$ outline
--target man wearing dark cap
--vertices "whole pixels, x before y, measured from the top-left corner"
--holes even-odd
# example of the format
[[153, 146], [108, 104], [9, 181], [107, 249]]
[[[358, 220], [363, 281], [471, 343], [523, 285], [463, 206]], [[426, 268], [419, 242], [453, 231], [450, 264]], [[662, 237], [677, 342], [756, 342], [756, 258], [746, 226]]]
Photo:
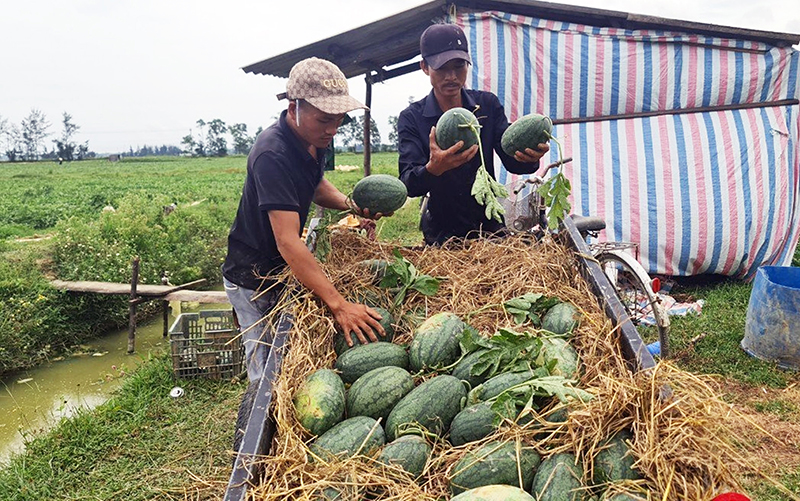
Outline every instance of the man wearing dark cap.
[[301, 238], [312, 201], [326, 208], [351, 211], [370, 218], [369, 212], [363, 213], [323, 176], [327, 149], [348, 111], [366, 107], [349, 95], [347, 80], [337, 66], [326, 60], [310, 58], [299, 62], [291, 69], [286, 92], [278, 97], [289, 99], [287, 108], [276, 122], [259, 135], [248, 157], [246, 178], [238, 210], [228, 237], [228, 252], [222, 268], [226, 293], [233, 307], [242, 330], [249, 380], [254, 383], [260, 379], [272, 339], [271, 331], [259, 323], [278, 302], [282, 286], [274, 279], [287, 265], [299, 281], [318, 296], [328, 307], [344, 333], [355, 335], [361, 343], [378, 340], [372, 330], [385, 334], [376, 311], [364, 305], [349, 302], [334, 288]]
[[493, 150], [497, 153], [506, 169], [515, 174], [531, 174], [539, 169], [539, 160], [549, 149], [548, 144], [539, 144], [538, 148], [516, 153], [512, 158], [501, 149], [501, 137], [509, 124], [503, 108], [496, 96], [489, 92], [465, 89], [468, 66], [471, 62], [466, 37], [459, 26], [452, 24], [436, 24], [427, 28], [420, 38], [421, 68], [430, 79], [432, 90], [428, 96], [409, 105], [398, 117], [399, 159], [399, 174], [411, 197], [430, 195], [420, 223], [426, 243], [430, 245], [441, 244], [451, 238], [470, 238], [501, 231], [504, 224], [486, 218], [484, 209], [470, 193], [480, 163], [478, 144], [459, 152], [463, 143], [459, 142], [447, 150], [440, 149], [435, 140], [435, 125], [444, 112], [455, 107], [461, 107], [473, 112], [481, 125], [480, 138], [484, 154], [484, 166], [494, 178]]

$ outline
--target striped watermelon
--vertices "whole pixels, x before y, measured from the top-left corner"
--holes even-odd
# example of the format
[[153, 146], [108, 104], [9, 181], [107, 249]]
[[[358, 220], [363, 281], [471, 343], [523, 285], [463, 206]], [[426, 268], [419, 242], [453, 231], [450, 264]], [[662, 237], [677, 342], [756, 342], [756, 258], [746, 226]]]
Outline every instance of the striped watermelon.
[[432, 378], [421, 384], [401, 399], [390, 413], [386, 422], [387, 437], [392, 440], [401, 435], [404, 427], [409, 426], [422, 426], [430, 432], [441, 436], [449, 427], [454, 417], [461, 409], [461, 402], [466, 396], [466, 390], [462, 382], [453, 376], [441, 375]]
[[[638, 495], [636, 494], [625, 492], [617, 492], [612, 494], [606, 493], [602, 496], [601, 501], [648, 501], [649, 497], [647, 494]], [[730, 498], [730, 501], [744, 500], [748, 499], [743, 496], [736, 498]], [[724, 498], [719, 498], [719, 501], [724, 501]]]
[[384, 464], [399, 466], [416, 478], [420, 477], [423, 472], [431, 453], [431, 447], [424, 438], [416, 435], [403, 435], [384, 447], [377, 459]]
[[576, 351], [569, 343], [566, 339], [552, 336], [540, 337], [542, 343], [542, 347], [537, 363], [543, 366], [547, 365], [554, 361], [556, 362], [550, 370], [551, 374], [565, 377], [566, 378], [579, 378], [579, 357]]
[[602, 448], [596, 455], [593, 461], [593, 481], [595, 485], [599, 485], [616, 482], [624, 480], [636, 480], [642, 477], [633, 467], [635, 459], [628, 444], [633, 438], [631, 433], [627, 430], [622, 430], [606, 441]]
[[335, 368], [341, 372], [341, 377], [344, 382], [349, 384], [355, 382], [359, 377], [376, 368], [388, 366], [394, 366], [407, 369], [409, 365], [408, 355], [404, 347], [396, 344], [385, 342], [375, 342], [364, 345], [359, 345], [343, 353], [335, 362]]
[[489, 351], [488, 349], [480, 349], [470, 353], [460, 360], [452, 371], [451, 375], [467, 382], [471, 389], [482, 383], [487, 379], [485, 376], [475, 376], [470, 374], [472, 367], [478, 362], [481, 355]]
[[494, 419], [498, 414], [491, 409], [491, 403], [487, 402], [481, 402], [464, 408], [464, 409], [455, 416], [451, 424], [449, 440], [453, 446], [459, 446], [469, 442], [480, 440], [493, 432], [498, 428], [494, 423]]
[[345, 388], [340, 376], [330, 369], [320, 369], [309, 375], [302, 386], [298, 389], [293, 398], [297, 419], [304, 428], [314, 435], [321, 435], [343, 419], [345, 408]]
[[466, 325], [457, 315], [447, 312], [441, 312], [430, 317], [426, 320], [416, 329], [415, 334], [409, 349], [409, 354], [412, 371], [417, 371], [451, 365], [457, 361], [460, 355], [460, 347], [457, 337], [464, 329]]
[[535, 377], [533, 370], [526, 370], [524, 371], [508, 372], [499, 374], [489, 379], [473, 389], [469, 393], [469, 402], [485, 401], [495, 397], [511, 387], [521, 384]]
[[[377, 306], [372, 308], [381, 315], [380, 323], [386, 333], [386, 337], [380, 336], [376, 331], [375, 334], [379, 341], [392, 342], [395, 335], [394, 324], [394, 319], [389, 311], [383, 308]], [[345, 338], [341, 331], [337, 331], [334, 340], [334, 350], [338, 356], [351, 349], [361, 344], [357, 337], [353, 334], [351, 336], [353, 343], [352, 347], [348, 346]]]
[[463, 145], [459, 151], [463, 151], [472, 146], [478, 144], [480, 124], [474, 114], [465, 108], [455, 107], [444, 112], [437, 122], [435, 135], [437, 144], [441, 149], [445, 150], [450, 148], [460, 141], [464, 141]]
[[531, 489], [531, 492], [538, 501], [581, 501], [586, 491], [582, 482], [583, 474], [583, 466], [573, 453], [560, 453], [554, 454], [543, 460], [536, 472]]
[[532, 113], [519, 118], [507, 128], [501, 137], [501, 147], [505, 153], [513, 157], [516, 151], [523, 151], [527, 148], [537, 150], [539, 143], [548, 144], [551, 138], [551, 134], [553, 125], [551, 118], [538, 114]]
[[[454, 494], [458, 494], [472, 488], [489, 485], [502, 484], [517, 486], [529, 491], [537, 468], [541, 460], [539, 453], [534, 448], [512, 441], [490, 441], [477, 449], [470, 451], [451, 468], [450, 487]], [[521, 472], [522, 482], [520, 487], [518, 473]]]
[[352, 199], [360, 209], [368, 209], [372, 216], [379, 213], [386, 215], [392, 213], [403, 206], [407, 198], [407, 189], [404, 183], [396, 177], [386, 174], [374, 174], [363, 178], [355, 184], [352, 194]]
[[560, 335], [571, 334], [574, 329], [578, 326], [581, 315], [580, 311], [573, 305], [567, 302], [562, 302], [551, 307], [546, 313], [542, 319], [542, 329]]
[[320, 436], [310, 447], [311, 452], [317, 457], [327, 461], [336, 457], [340, 458], [353, 456], [357, 454], [369, 455], [385, 444], [385, 434], [383, 429], [376, 420], [365, 416], [356, 416], [342, 421]]
[[387, 366], [374, 369], [357, 379], [347, 391], [346, 402], [347, 416], [352, 417], [361, 415], [371, 417], [375, 419], [382, 418], [382, 422], [385, 423], [389, 413], [400, 400], [414, 388], [414, 380], [404, 368], [392, 366]]

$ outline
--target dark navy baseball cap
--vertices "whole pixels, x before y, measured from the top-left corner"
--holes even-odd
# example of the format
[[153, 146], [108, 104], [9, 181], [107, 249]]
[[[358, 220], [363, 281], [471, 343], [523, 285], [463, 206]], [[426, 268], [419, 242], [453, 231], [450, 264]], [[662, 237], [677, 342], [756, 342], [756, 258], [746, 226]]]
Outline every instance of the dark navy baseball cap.
[[420, 41], [420, 51], [423, 58], [429, 66], [434, 69], [438, 69], [451, 60], [456, 59], [461, 59], [471, 63], [471, 59], [468, 50], [468, 43], [465, 35], [461, 28], [454, 24], [434, 24], [426, 29], [421, 36]]

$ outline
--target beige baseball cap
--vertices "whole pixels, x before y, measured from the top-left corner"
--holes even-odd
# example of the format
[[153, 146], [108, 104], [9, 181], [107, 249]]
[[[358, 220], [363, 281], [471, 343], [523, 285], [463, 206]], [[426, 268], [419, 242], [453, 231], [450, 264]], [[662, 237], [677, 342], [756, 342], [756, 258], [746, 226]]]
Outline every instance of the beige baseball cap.
[[315, 57], [311, 57], [298, 62], [290, 70], [289, 79], [287, 83], [286, 92], [278, 95], [278, 99], [303, 99], [323, 112], [331, 114], [343, 114], [359, 108], [367, 109], [367, 107], [349, 95], [348, 81], [343, 73], [336, 65], [329, 61]]

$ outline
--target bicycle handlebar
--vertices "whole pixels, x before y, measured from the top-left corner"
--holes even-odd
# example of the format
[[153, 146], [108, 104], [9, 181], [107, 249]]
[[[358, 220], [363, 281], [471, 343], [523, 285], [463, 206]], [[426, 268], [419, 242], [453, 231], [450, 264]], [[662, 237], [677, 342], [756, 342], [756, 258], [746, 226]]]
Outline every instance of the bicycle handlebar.
[[[523, 189], [525, 185], [529, 184], [536, 185], [541, 185], [544, 181], [543, 177], [537, 175], [533, 175], [533, 176], [523, 179], [519, 184], [517, 188], [512, 191], [516, 195]], [[570, 162], [573, 160], [572, 156], [556, 162], [549, 164], [545, 169], [542, 175], [544, 175], [550, 170]]]

